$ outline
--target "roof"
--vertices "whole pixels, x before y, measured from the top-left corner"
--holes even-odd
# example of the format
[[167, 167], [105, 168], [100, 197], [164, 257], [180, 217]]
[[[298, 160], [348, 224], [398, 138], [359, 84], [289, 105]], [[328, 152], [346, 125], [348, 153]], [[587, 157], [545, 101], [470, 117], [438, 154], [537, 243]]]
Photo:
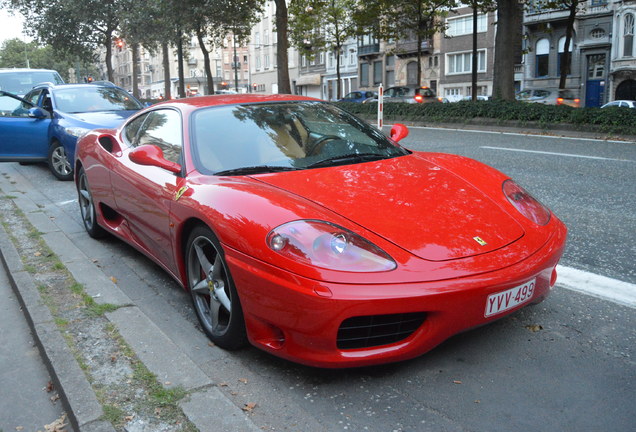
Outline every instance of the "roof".
[[218, 95], [200, 96], [182, 99], [169, 100], [153, 105], [187, 105], [196, 108], [218, 105], [226, 105], [248, 103], [278, 102], [293, 101], [320, 101], [322, 100], [306, 96], [283, 94], [279, 94], [267, 95], [246, 93], [248, 94], [224, 94]]

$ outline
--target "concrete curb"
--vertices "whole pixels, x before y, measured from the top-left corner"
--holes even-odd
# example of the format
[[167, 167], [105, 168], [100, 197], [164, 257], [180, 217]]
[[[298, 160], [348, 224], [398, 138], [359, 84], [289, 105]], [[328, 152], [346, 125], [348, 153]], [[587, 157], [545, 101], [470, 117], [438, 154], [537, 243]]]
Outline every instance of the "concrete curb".
[[4, 228], [0, 225], [0, 256], [13, 289], [21, 305], [41, 355], [57, 390], [71, 425], [75, 431], [114, 431], [111, 425], [100, 420], [103, 410], [96, 397], [91, 386], [59, 331], [48, 308], [42, 301], [39, 293], [30, 275], [24, 270], [20, 257]]
[[[105, 316], [118, 328], [121, 335], [151, 372], [155, 374], [165, 387], [182, 386], [191, 395], [180, 403], [185, 415], [200, 431], [209, 431], [210, 427], [223, 426], [219, 431], [254, 432], [260, 430], [245, 413], [221, 392], [204, 372], [165, 334], [153, 323], [115, 283], [102, 272], [100, 268], [77, 247], [57, 222], [67, 228], [74, 222], [64, 218], [57, 218], [56, 209], [47, 209], [37, 205], [38, 201], [45, 203], [46, 199], [37, 192], [26, 194], [20, 193], [18, 188], [29, 182], [14, 171], [18, 183], [10, 184], [0, 176], [0, 189], [9, 194], [16, 192], [14, 202], [36, 229], [42, 233], [42, 237], [48, 246], [60, 259], [78, 283], [83, 284], [86, 292], [99, 304], [112, 304], [123, 307]], [[70, 422], [75, 432], [114, 432], [112, 425], [101, 419], [103, 411], [91, 386], [57, 327], [48, 308], [43, 302], [31, 276], [25, 271], [19, 255], [4, 228], [0, 226], [0, 257], [16, 294], [21, 304], [50, 374], [59, 393]], [[84, 227], [71, 226], [70, 233], [82, 232]]]

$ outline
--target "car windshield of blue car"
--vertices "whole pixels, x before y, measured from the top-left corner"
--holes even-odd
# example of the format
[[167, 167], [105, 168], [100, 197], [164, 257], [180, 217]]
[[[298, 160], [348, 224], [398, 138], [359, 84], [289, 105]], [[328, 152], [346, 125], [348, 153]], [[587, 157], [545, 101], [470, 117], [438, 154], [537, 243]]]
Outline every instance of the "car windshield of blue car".
[[103, 87], [91, 85], [84, 85], [80, 87], [58, 88], [53, 92], [54, 106], [57, 110], [67, 113], [82, 113], [93, 112], [116, 111], [138, 110], [142, 108], [141, 104], [128, 93], [118, 88], [112, 87]]
[[205, 108], [195, 111], [192, 118], [191, 135], [194, 159], [198, 170], [204, 174], [225, 175], [243, 175], [304, 169], [368, 162], [381, 159], [393, 158], [409, 154], [408, 150], [397, 145], [375, 128], [363, 121], [328, 103], [303, 101], [248, 104]]

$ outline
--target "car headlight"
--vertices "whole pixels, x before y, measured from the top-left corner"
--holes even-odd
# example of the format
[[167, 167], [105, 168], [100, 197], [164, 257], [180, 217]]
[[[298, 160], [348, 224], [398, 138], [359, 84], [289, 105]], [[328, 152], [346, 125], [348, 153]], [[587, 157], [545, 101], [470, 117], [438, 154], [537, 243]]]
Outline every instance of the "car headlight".
[[65, 128], [65, 132], [68, 134], [79, 138], [89, 132], [91, 129], [79, 127], [72, 127], [68, 128]]
[[351, 231], [330, 223], [314, 220], [300, 220], [284, 224], [274, 229], [268, 234], [267, 243], [270, 248], [281, 255], [299, 262], [317, 267], [333, 270], [355, 272], [377, 272], [393, 270], [397, 265], [390, 256], [378, 247]]
[[533, 197], [524, 189], [512, 180], [508, 179], [503, 184], [503, 192], [511, 204], [525, 217], [539, 225], [545, 225], [549, 222], [551, 215], [550, 210]]

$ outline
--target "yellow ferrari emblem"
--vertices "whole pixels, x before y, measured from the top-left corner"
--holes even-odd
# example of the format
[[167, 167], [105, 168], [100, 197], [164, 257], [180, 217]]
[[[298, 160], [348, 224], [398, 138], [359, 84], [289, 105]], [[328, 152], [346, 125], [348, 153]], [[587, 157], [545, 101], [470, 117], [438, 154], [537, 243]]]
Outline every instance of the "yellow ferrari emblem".
[[487, 245], [487, 242], [482, 239], [481, 237], [477, 236], [473, 237], [473, 238], [479, 245], [483, 246]]
[[189, 189], [189, 186], [182, 186], [175, 194], [175, 201], [179, 200], [184, 193]]

